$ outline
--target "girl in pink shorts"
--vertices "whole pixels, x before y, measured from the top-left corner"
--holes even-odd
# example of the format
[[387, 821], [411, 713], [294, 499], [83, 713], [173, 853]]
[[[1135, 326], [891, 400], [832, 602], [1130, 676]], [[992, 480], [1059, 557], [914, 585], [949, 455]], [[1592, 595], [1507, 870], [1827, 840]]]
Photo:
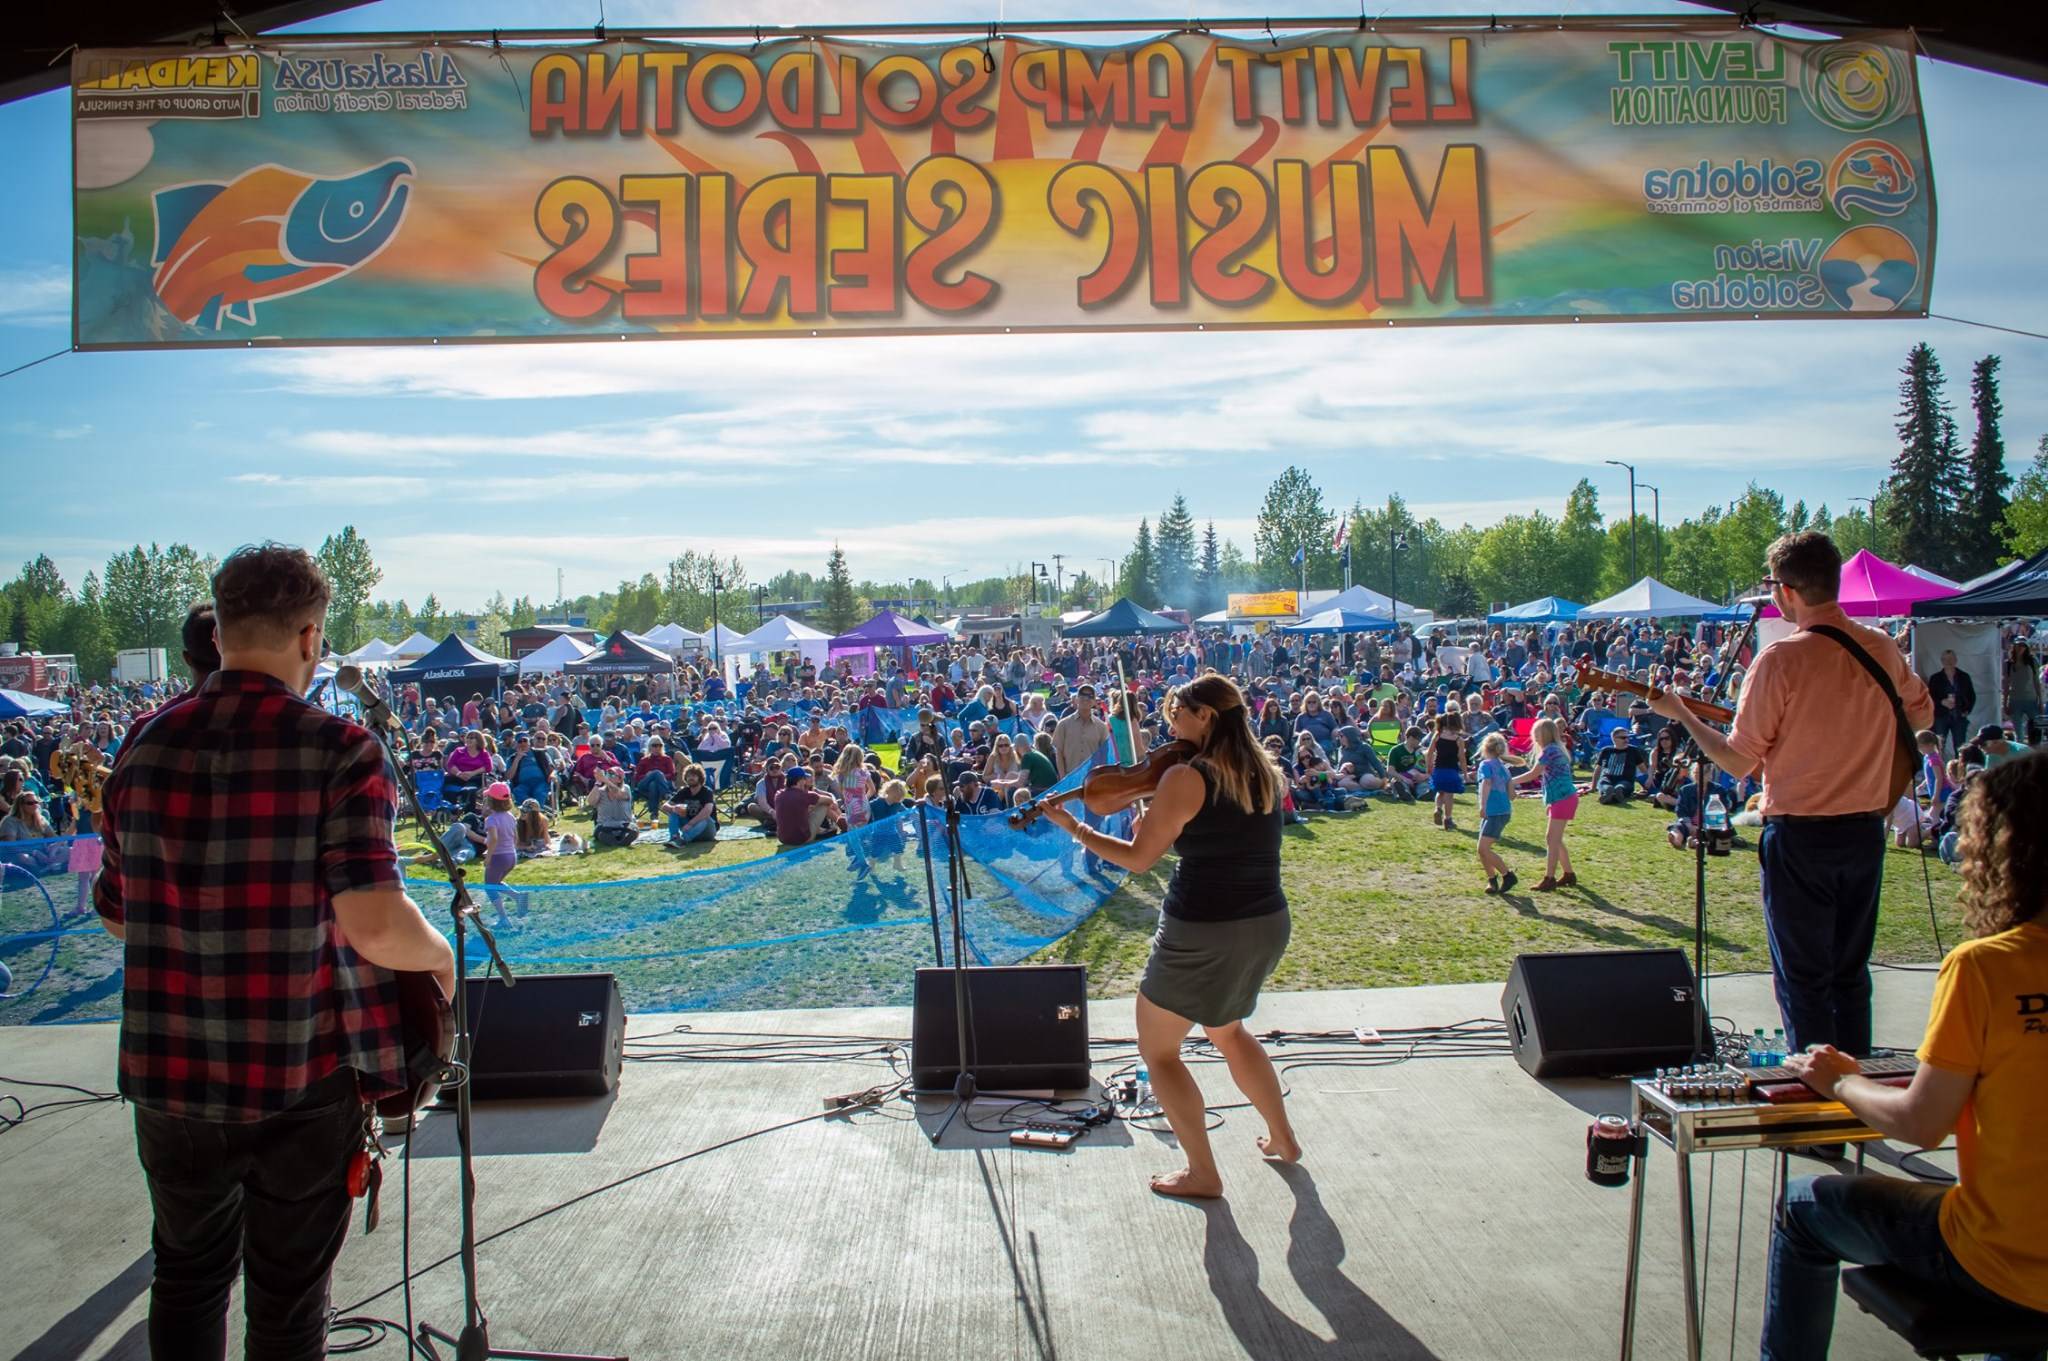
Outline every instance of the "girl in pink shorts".
[[1552, 718], [1541, 718], [1531, 728], [1531, 741], [1539, 750], [1529, 770], [1514, 782], [1518, 784], [1541, 783], [1547, 812], [1545, 876], [1532, 891], [1551, 891], [1557, 888], [1575, 886], [1577, 882], [1565, 844], [1565, 833], [1577, 810], [1578, 792], [1570, 756], [1559, 740], [1559, 725]]

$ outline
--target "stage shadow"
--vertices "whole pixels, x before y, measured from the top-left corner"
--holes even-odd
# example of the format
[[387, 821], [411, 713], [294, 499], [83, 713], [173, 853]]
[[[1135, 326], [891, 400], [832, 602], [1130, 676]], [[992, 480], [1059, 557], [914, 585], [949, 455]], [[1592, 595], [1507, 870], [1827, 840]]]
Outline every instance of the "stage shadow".
[[[473, 1105], [473, 1153], [477, 1156], [524, 1155], [586, 1152], [593, 1150], [616, 1100], [616, 1092], [597, 1097], [485, 1101]], [[418, 1158], [454, 1157], [457, 1151], [454, 1107], [434, 1107], [419, 1123], [413, 1155]], [[403, 1125], [392, 1126], [402, 1144]]]
[[1259, 1259], [1239, 1230], [1227, 1201], [1195, 1202], [1208, 1220], [1203, 1259], [1211, 1289], [1244, 1354], [1264, 1361], [1290, 1361], [1294, 1358], [1328, 1358], [1347, 1361], [1381, 1357], [1388, 1361], [1435, 1361], [1435, 1354], [1340, 1270], [1347, 1250], [1338, 1228], [1321, 1201], [1314, 1179], [1304, 1166], [1275, 1168], [1296, 1199], [1286, 1254], [1287, 1267], [1305, 1298], [1321, 1315], [1332, 1336], [1326, 1340], [1281, 1309], [1259, 1287]]
[[1000, 1162], [976, 1150], [977, 1167], [1012, 1277], [1016, 1305], [1038, 1361], [1057, 1361], [1058, 1354], [1044, 1281], [1042, 1257], [1037, 1233], [1026, 1232], [1021, 1254], [1014, 1222], [1014, 1208], [999, 1191]]
[[[105, 1283], [17, 1353], [14, 1361], [65, 1361], [85, 1355], [88, 1345], [119, 1317], [134, 1301], [147, 1295], [153, 1276], [153, 1254], [146, 1251], [112, 1280]], [[104, 1355], [111, 1358], [144, 1356], [147, 1351], [146, 1320], [133, 1325]]]
[[[1010, 1135], [1026, 1119], [1049, 1118], [1031, 1104], [1016, 1108], [1010, 1124], [1002, 1124], [1005, 1108], [1016, 1104], [1016, 1099], [985, 1093], [947, 1124], [955, 1099], [944, 1095], [920, 1095], [914, 1103], [915, 1117], [928, 1142], [942, 1127], [946, 1130], [937, 1147], [949, 1151], [979, 1151], [1012, 1147]], [[1090, 1147], [1131, 1147], [1134, 1141], [1125, 1121], [1115, 1120], [1092, 1128], [1065, 1150], [1028, 1150], [1056, 1156], [1078, 1152]], [[1107, 1104], [1108, 1099], [1099, 1084], [1092, 1083], [1086, 1091], [1060, 1092], [1057, 1098], [1071, 1111], [1090, 1104]]]

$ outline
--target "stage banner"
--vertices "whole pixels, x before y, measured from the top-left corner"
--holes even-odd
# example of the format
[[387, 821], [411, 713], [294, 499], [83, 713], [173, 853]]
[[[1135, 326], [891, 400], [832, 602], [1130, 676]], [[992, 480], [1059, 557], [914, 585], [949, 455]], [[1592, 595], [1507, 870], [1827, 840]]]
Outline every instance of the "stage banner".
[[789, 38], [733, 47], [608, 41], [555, 46], [449, 42], [82, 52], [73, 57], [76, 344], [85, 349], [209, 345], [435, 342], [974, 331], [1284, 328], [1478, 322], [1920, 315], [1928, 305], [1936, 214], [1909, 35], [1871, 32], [1852, 41], [1796, 42], [1747, 28], [1640, 20], [1563, 24], [1514, 20], [1494, 30], [1442, 23], [1273, 38], [1188, 31], [1121, 46], [1076, 46], [999, 36], [914, 47]]

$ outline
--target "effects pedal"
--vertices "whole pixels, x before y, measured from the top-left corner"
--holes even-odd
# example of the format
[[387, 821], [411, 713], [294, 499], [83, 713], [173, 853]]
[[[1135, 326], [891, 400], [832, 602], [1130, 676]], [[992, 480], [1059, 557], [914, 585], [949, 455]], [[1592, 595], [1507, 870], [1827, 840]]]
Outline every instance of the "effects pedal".
[[1070, 1148], [1078, 1136], [1073, 1131], [1057, 1132], [1042, 1129], [1026, 1128], [1012, 1131], [1010, 1141], [1013, 1146], [1058, 1151], [1064, 1151]]

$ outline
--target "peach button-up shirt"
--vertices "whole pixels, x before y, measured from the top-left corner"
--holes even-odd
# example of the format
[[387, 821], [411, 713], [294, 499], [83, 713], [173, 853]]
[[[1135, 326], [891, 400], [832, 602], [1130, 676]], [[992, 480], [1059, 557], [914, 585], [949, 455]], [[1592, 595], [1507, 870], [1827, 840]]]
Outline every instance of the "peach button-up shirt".
[[1763, 649], [1747, 677], [1728, 738], [1731, 747], [1763, 769], [1762, 814], [1814, 816], [1886, 811], [1896, 729], [1890, 704], [1873, 677], [1835, 640], [1809, 630], [1816, 624], [1831, 625], [1847, 634], [1889, 675], [1901, 699], [1909, 725], [1917, 730], [1932, 721], [1933, 705], [1927, 687], [1886, 633], [1851, 621], [1838, 606], [1831, 605], [1815, 613], [1799, 631]]

